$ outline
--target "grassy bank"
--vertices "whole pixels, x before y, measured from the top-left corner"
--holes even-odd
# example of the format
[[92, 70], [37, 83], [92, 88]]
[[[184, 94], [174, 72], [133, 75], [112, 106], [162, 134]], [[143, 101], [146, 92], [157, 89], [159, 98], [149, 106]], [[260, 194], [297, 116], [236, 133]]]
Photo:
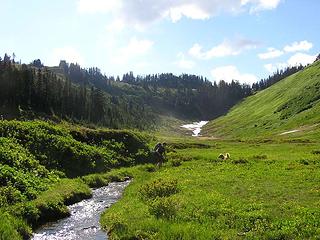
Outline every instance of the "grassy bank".
[[110, 182], [123, 181], [128, 177], [132, 176], [131, 172], [124, 170], [113, 170], [107, 173], [87, 175], [76, 179], [61, 179], [51, 186], [45, 191], [41, 193], [34, 200], [20, 203], [0, 208], [0, 240], [13, 239], [29, 239], [33, 230], [45, 223], [57, 220], [71, 215], [67, 207], [67, 206], [93, 196], [89, 187], [100, 187], [108, 185]]
[[[138, 167], [131, 169], [134, 179], [125, 192], [122, 199], [105, 212], [101, 219], [101, 224], [109, 233], [111, 239], [316, 239], [320, 237], [320, 203], [319, 186], [320, 176], [319, 172], [320, 164], [319, 145], [315, 143], [299, 143], [277, 142], [261, 143], [225, 142], [211, 143], [211, 148], [201, 148], [194, 147], [177, 149], [168, 156], [169, 162], [158, 171], [153, 172], [153, 167]], [[222, 152], [227, 152], [231, 153], [231, 159], [225, 161], [217, 160], [217, 155]], [[210, 146], [210, 141], [205, 143]]]
[[152, 156], [148, 146], [146, 136], [136, 132], [127, 130], [92, 129], [66, 124], [56, 124], [39, 121], [0, 121], [0, 239], [11, 239], [28, 238], [32, 230], [41, 224], [70, 215], [66, 205], [76, 202], [91, 196], [89, 186], [94, 187], [106, 185], [111, 181], [119, 181], [125, 178], [125, 173], [110, 170], [125, 166], [130, 166], [152, 160]]

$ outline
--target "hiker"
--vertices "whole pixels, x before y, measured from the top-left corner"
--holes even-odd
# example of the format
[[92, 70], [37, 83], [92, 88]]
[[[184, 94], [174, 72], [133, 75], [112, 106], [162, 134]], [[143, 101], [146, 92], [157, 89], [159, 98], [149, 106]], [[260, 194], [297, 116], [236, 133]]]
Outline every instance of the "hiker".
[[165, 155], [165, 151], [166, 143], [164, 142], [162, 143], [157, 143], [154, 148], [154, 150], [157, 160], [157, 167], [161, 167], [164, 161], [165, 156], [163, 155]]

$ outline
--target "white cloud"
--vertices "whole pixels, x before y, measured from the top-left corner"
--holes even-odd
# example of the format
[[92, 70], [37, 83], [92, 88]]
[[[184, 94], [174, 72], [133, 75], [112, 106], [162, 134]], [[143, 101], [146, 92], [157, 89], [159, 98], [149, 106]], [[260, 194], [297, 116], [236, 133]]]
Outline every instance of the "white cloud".
[[313, 44], [312, 43], [305, 40], [304, 41], [296, 42], [292, 43], [291, 45], [287, 45], [284, 47], [284, 51], [289, 52], [306, 51], [310, 50], [313, 46]]
[[202, 49], [203, 49], [201, 45], [197, 43], [192, 46], [189, 50], [188, 53], [195, 58], [207, 60], [212, 58], [219, 57], [232, 56], [240, 54], [243, 50], [254, 48], [258, 45], [258, 43], [250, 40], [244, 39], [239, 39], [233, 42], [227, 41], [225, 41], [207, 51], [203, 51]]
[[83, 58], [80, 54], [75, 48], [68, 46], [65, 47], [57, 48], [53, 49], [53, 50], [51, 54], [48, 59], [48, 65], [52, 66], [56, 66], [59, 64], [60, 60], [65, 60], [70, 63], [77, 63], [84, 66], [85, 62]]
[[177, 22], [184, 17], [192, 19], [203, 20], [211, 18], [222, 13], [237, 13], [251, 11], [258, 11], [274, 9], [278, 6], [280, 0], [198, 0], [179, 0], [175, 1], [169, 0], [132, 0], [128, 1], [122, 0], [78, 0], [77, 5], [77, 9], [79, 13], [107, 13], [111, 14], [112, 18], [120, 19], [127, 25], [141, 28], [154, 22], [163, 19], [169, 19], [173, 22]]
[[241, 83], [246, 83], [251, 84], [257, 82], [257, 78], [255, 75], [246, 73], [244, 74], [239, 72], [239, 71], [236, 66], [230, 65], [226, 66], [218, 67], [216, 68], [211, 70], [211, 74], [214, 80], [217, 81], [223, 80], [227, 82], [231, 82], [233, 80], [237, 80]]
[[220, 44], [207, 51], [206, 52], [202, 50], [202, 46], [201, 46], [198, 44], [194, 44], [192, 48], [188, 51], [190, 55], [199, 59], [211, 59], [215, 57], [222, 57], [239, 54], [239, 51], [233, 49], [231, 45], [225, 42], [224, 42]]
[[173, 23], [178, 21], [184, 16], [188, 18], [202, 20], [208, 19], [210, 18], [210, 14], [203, 9], [202, 9], [198, 6], [195, 4], [185, 4], [187, 5], [183, 5], [175, 7], [169, 9], [167, 14], [169, 15]]
[[288, 63], [284, 63], [286, 62], [282, 63], [273, 63], [265, 64], [264, 66], [266, 70], [270, 73], [274, 73], [275, 72], [279, 69], [283, 69], [287, 67], [288, 67]]
[[140, 40], [134, 37], [132, 38], [131, 38], [127, 46], [121, 47], [118, 54], [113, 60], [117, 63], [122, 64], [127, 62], [130, 59], [147, 54], [152, 48], [155, 42], [145, 39]]
[[241, 0], [241, 4], [244, 5], [252, 4], [251, 5], [250, 12], [253, 13], [265, 10], [271, 10], [277, 8], [278, 5], [280, 4], [281, 0]]
[[180, 68], [187, 69], [191, 69], [195, 66], [195, 62], [194, 61], [185, 59], [185, 57], [183, 53], [180, 53], [176, 56], [178, 56], [179, 60], [173, 63], [176, 65]]
[[111, 22], [111, 23], [107, 25], [106, 29], [108, 32], [109, 33], [114, 34], [114, 33], [123, 31], [125, 27], [125, 23], [120, 19], [116, 19]]
[[117, 9], [121, 8], [122, 4], [122, 1], [118, 0], [78, 0], [77, 4], [77, 8], [78, 12], [83, 13], [98, 13], [96, 12], [104, 13], [114, 11]]
[[258, 57], [261, 59], [269, 59], [276, 58], [284, 54], [284, 52], [280, 50], [273, 48], [268, 48], [267, 52], [265, 53], [258, 54]]
[[274, 73], [275, 72], [279, 69], [284, 69], [290, 66], [295, 66], [300, 65], [300, 64], [304, 66], [309, 64], [313, 63], [316, 58], [316, 55], [310, 55], [302, 53], [296, 53], [287, 60], [287, 62], [271, 63], [265, 64], [264, 66], [266, 70], [270, 73]]
[[313, 63], [316, 58], [316, 55], [310, 55], [302, 53], [297, 53], [288, 59], [288, 65], [293, 66], [303, 64], [301, 65], [306, 65], [312, 63]]

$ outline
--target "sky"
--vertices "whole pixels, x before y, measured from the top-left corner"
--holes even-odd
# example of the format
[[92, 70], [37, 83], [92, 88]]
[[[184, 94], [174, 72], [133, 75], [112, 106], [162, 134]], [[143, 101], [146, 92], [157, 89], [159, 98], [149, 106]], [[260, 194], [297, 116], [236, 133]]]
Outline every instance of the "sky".
[[16, 60], [27, 63], [39, 58], [46, 66], [57, 66], [60, 60], [79, 63], [83, 67], [97, 67], [107, 75], [121, 75], [130, 71], [140, 75], [171, 72], [178, 75], [182, 73], [202, 75], [212, 81], [224, 80], [229, 82], [233, 79], [245, 83], [252, 83], [266, 77], [275, 71], [289, 66], [312, 63], [320, 52], [319, 40], [320, 36], [320, 23], [318, 15], [320, 8], [320, 0], [169, 0], [30, 0], [26, 1], [16, 0], [0, 0], [1, 19], [0, 24], [0, 55], [15, 53]]

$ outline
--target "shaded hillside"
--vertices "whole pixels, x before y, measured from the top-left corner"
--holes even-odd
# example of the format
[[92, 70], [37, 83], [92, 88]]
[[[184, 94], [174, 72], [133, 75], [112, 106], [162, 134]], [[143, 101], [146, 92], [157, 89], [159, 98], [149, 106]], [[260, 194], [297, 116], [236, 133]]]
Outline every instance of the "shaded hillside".
[[182, 74], [178, 76], [171, 73], [151, 74], [142, 76], [140, 75], [135, 76], [132, 72], [124, 74], [122, 77], [106, 76], [102, 74], [98, 68], [83, 69], [78, 64], [68, 63], [61, 61], [58, 67], [48, 68], [60, 76], [64, 76], [75, 83], [83, 85], [83, 84], [93, 86], [108, 93], [113, 96], [125, 98], [135, 99], [135, 101], [143, 103], [150, 107], [153, 114], [160, 115], [173, 116], [179, 119], [195, 120], [206, 119], [213, 119], [223, 114], [241, 99], [251, 94], [251, 87], [247, 85], [243, 85], [236, 81], [229, 83], [222, 81], [213, 83], [204, 77], [188, 74]]
[[66, 120], [84, 123], [91, 123], [116, 128], [138, 128], [142, 129], [152, 126], [155, 120], [155, 116], [143, 100], [128, 96], [122, 96], [112, 95], [98, 88], [86, 83], [74, 83], [63, 75], [52, 72], [49, 68], [45, 67], [38, 63], [29, 65], [23, 64], [17, 64], [10, 60], [10, 58], [5, 56], [3, 60], [0, 59], [0, 115], [5, 119], [17, 117], [32, 119], [40, 116]]
[[292, 75], [268, 88], [254, 95], [249, 97], [239, 104], [233, 107], [227, 115], [210, 122], [204, 129], [204, 133], [208, 135], [222, 137], [242, 137], [246, 138], [250, 137], [280, 136], [284, 136], [289, 134], [300, 137], [306, 134], [315, 135], [320, 131], [318, 124], [320, 120], [320, 62], [318, 61], [301, 71]]

